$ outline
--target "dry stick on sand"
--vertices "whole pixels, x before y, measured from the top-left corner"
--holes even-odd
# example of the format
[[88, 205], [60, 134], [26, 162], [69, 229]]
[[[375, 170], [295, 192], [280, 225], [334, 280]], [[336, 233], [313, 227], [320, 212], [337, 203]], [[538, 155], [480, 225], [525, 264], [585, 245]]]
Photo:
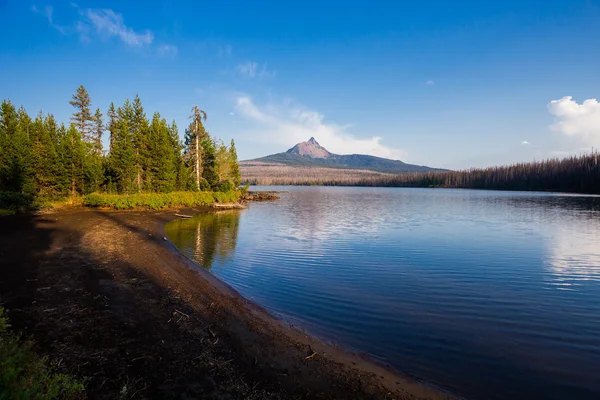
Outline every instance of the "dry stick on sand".
[[317, 355], [317, 352], [312, 351], [314, 352], [310, 355], [304, 358], [306, 359], [303, 360], [307, 360], [311, 359]]
[[187, 317], [187, 318], [191, 317], [189, 315], [182, 312], [176, 309], [175, 308], [175, 312], [181, 314], [181, 315]]

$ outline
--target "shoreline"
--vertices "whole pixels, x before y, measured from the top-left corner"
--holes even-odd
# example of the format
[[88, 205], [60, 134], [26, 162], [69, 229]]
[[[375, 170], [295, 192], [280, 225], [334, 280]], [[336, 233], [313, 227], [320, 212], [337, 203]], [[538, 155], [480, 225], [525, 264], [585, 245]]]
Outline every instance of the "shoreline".
[[[376, 362], [368, 356], [330, 345], [280, 320], [259, 305], [243, 297], [233, 288], [183, 255], [169, 239], [165, 240], [165, 224], [178, 218], [175, 213], [190, 215], [215, 211], [209, 208], [180, 208], [160, 211], [108, 211], [81, 209], [61, 210], [39, 215], [3, 217], [5, 228], [0, 235], [5, 244], [0, 250], [6, 256], [0, 263], [8, 277], [0, 283], [0, 297], [16, 329], [32, 333], [42, 352], [53, 359], [62, 355], [62, 369], [85, 376], [94, 375], [94, 369], [85, 365], [97, 363], [98, 347], [106, 347], [106, 341], [73, 343], [61, 336], [65, 314], [70, 315], [68, 307], [71, 301], [80, 303], [81, 299], [71, 299], [74, 292], [89, 291], [92, 298], [102, 300], [101, 311], [112, 310], [106, 315], [77, 314], [70, 320], [82, 337], [87, 337], [100, 327], [116, 328], [113, 332], [124, 344], [134, 340], [141, 342], [129, 348], [127, 359], [100, 360], [122, 372], [115, 378], [131, 382], [131, 374], [138, 375], [137, 395], [154, 397], [151, 393], [169, 393], [172, 380], [177, 387], [197, 390], [194, 396], [205, 396], [209, 391], [216, 398], [233, 391], [242, 397], [263, 398], [354, 398], [441, 399], [449, 396]], [[91, 398], [108, 398], [126, 383], [108, 381], [115, 380], [113, 371], [103, 368], [89, 381], [88, 394]], [[93, 269], [109, 270], [99, 279], [86, 277], [88, 271], [70, 281], [76, 286], [62, 289], [53, 299], [44, 299], [46, 293], [54, 292], [52, 282], [63, 286], [64, 272], [77, 274], [77, 267], [85, 258]], [[32, 260], [57, 270], [52, 273], [36, 271], [36, 276], [27, 273]], [[193, 365], [189, 373], [178, 377], [181, 370], [170, 365], [177, 362]], [[168, 379], [143, 372], [149, 369], [167, 368]], [[135, 333], [123, 332], [118, 327], [122, 322], [136, 326]], [[36, 244], [38, 234], [51, 230], [42, 247]], [[112, 343], [107, 352], [121, 352], [123, 346]], [[12, 226], [30, 241], [23, 243], [18, 234], [7, 229]], [[224, 370], [229, 377], [224, 384], [217, 378]], [[144, 331], [145, 319], [152, 320], [148, 332]], [[141, 358], [146, 361], [143, 369], [135, 365]], [[23, 254], [23, 246], [35, 250], [30, 254]], [[136, 310], [144, 310], [147, 317], [136, 315]], [[57, 345], [68, 351], [56, 354]], [[169, 299], [165, 301], [156, 303], [156, 297]], [[147, 354], [149, 348], [156, 348], [155, 353]], [[206, 363], [214, 365], [205, 372]], [[97, 304], [84, 304], [96, 309]], [[162, 331], [157, 337], [152, 330]]]
[[[370, 355], [358, 352], [345, 347], [340, 347], [330, 343], [286, 322], [272, 314], [258, 303], [241, 295], [235, 288], [200, 266], [180, 251], [169, 239], [165, 244], [192, 269], [217, 289], [223, 295], [232, 297], [238, 301], [242, 301], [247, 308], [252, 312], [253, 316], [281, 331], [292, 339], [310, 347], [316, 353], [348, 368], [356, 369], [361, 373], [374, 374], [377, 380], [390, 394], [400, 390], [412, 398], [435, 399], [452, 399], [451, 395], [440, 390], [417, 381], [395, 370], [391, 367], [379, 362]], [[207, 211], [199, 211], [190, 215], [194, 215]], [[164, 228], [166, 222], [163, 226], [162, 234], [165, 235]], [[207, 212], [215, 212], [214, 209]], [[174, 217], [170, 222], [178, 217]]]

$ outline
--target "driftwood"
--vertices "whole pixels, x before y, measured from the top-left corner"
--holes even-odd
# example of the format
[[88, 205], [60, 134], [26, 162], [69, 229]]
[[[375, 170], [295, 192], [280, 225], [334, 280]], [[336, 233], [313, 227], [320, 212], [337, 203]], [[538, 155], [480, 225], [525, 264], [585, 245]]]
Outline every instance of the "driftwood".
[[183, 218], [192, 218], [192, 216], [181, 214], [174, 214], [175, 216]]
[[210, 206], [214, 208], [229, 209], [242, 209], [246, 208], [243, 204], [237, 203], [215, 203]]

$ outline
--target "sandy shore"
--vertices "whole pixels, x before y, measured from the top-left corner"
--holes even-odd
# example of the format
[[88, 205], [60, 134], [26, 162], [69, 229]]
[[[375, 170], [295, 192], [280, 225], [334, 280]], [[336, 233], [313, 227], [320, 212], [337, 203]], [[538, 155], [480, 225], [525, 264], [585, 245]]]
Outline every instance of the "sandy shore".
[[93, 398], [313, 399], [442, 399], [444, 395], [374, 363], [363, 357], [325, 344], [281, 322], [187, 259], [164, 236], [164, 224], [175, 218], [174, 213], [192, 214], [201, 210], [112, 212], [83, 209], [72, 209], [43, 215], [0, 217], [0, 303], [8, 310], [13, 326], [34, 338], [40, 352], [49, 355], [59, 370], [87, 378], [88, 397]]

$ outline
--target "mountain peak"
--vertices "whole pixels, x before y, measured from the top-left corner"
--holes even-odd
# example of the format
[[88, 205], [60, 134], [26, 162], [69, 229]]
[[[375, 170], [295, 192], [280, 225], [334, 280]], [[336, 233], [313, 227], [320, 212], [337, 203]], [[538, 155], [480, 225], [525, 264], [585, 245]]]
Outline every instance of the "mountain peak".
[[323, 147], [316, 141], [314, 137], [311, 137], [308, 141], [299, 143], [286, 152], [312, 158], [329, 158], [332, 154]]

